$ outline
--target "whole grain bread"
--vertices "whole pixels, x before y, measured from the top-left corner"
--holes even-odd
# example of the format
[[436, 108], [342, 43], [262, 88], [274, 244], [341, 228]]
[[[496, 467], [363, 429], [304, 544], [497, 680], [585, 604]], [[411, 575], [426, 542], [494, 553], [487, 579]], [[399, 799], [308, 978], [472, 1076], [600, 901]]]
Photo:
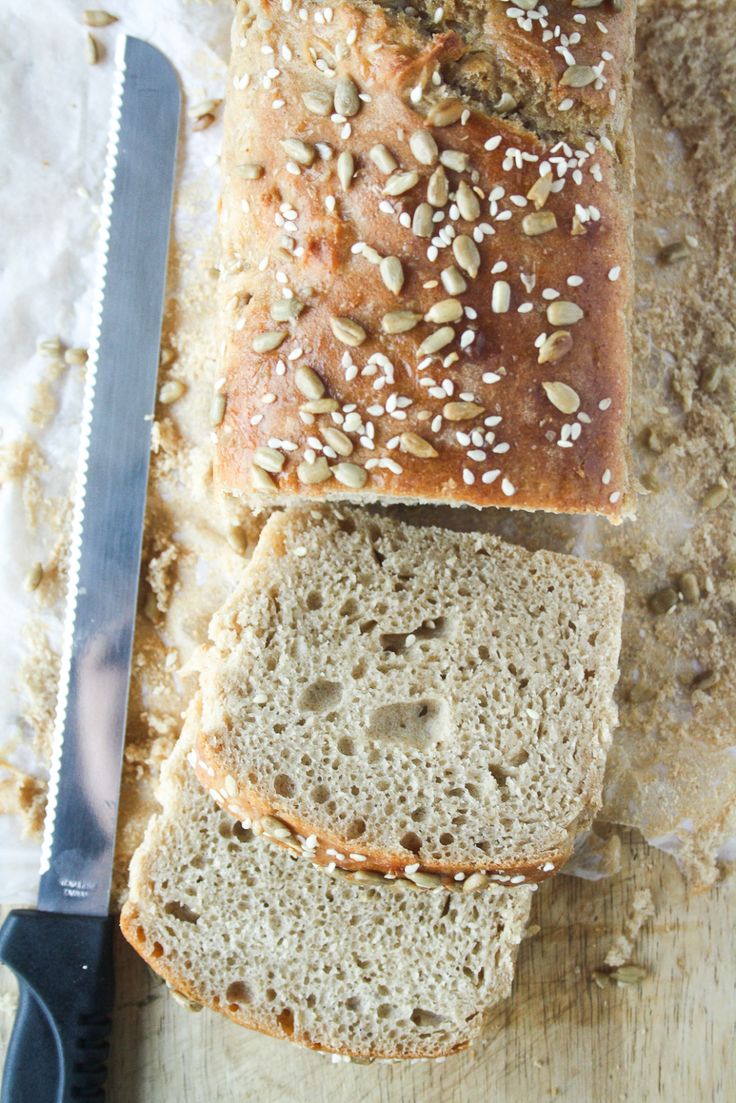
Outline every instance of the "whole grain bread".
[[201, 781], [234, 817], [310, 860], [351, 870], [358, 880], [407, 877], [425, 885], [484, 887], [491, 881], [514, 884], [544, 879], [566, 861], [577, 831], [587, 826], [600, 803], [601, 781], [616, 714], [612, 696], [617, 677], [624, 586], [609, 567], [547, 552], [531, 553], [490, 536], [413, 526], [357, 510], [311, 506], [272, 515], [238, 586], [210, 625], [211, 643], [199, 657], [200, 693], [190, 722], [198, 729], [196, 768]]
[[566, 0], [522, 9], [498, 1], [443, 10], [438, 25], [366, 2], [337, 5], [241, 0], [234, 20], [223, 155], [221, 311], [223, 366], [216, 402], [218, 484], [258, 505], [302, 498], [448, 502], [604, 514], [618, 521], [630, 507], [625, 438], [628, 419], [631, 185], [627, 107], [634, 8], [576, 11]]
[[438, 1057], [466, 1047], [481, 1030], [486, 1009], [510, 993], [515, 955], [529, 914], [531, 888], [518, 892], [500, 888], [476, 897], [412, 891], [404, 886], [361, 889], [338, 875], [333, 879], [252, 835], [220, 810], [199, 786], [186, 760], [193, 732], [187, 728], [164, 771], [160, 794], [164, 810], [152, 820], [131, 867], [130, 894], [121, 914], [123, 935], [176, 992], [227, 1015], [242, 1025], [311, 1047], [368, 1059], [379, 1057]]

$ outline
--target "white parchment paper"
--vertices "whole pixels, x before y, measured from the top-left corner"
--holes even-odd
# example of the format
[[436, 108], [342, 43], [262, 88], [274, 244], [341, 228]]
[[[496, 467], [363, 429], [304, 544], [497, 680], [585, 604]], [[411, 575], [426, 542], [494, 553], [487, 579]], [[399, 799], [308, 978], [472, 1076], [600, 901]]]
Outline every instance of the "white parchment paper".
[[[0, 16], [0, 176], [2, 231], [0, 235], [0, 444], [30, 435], [38, 441], [50, 465], [42, 483], [49, 496], [68, 494], [75, 466], [82, 381], [79, 369], [67, 369], [53, 386], [58, 409], [47, 427], [34, 430], [27, 416], [49, 363], [36, 353], [37, 340], [58, 336], [70, 347], [88, 345], [101, 191], [116, 39], [123, 32], [146, 39], [167, 54], [179, 73], [184, 97], [179, 164], [179, 189], [195, 186], [204, 201], [201, 218], [213, 218], [220, 125], [194, 134], [186, 116], [188, 105], [223, 96], [231, 7], [226, 0], [111, 0], [107, 7], [119, 22], [92, 32], [100, 48], [100, 62], [92, 67], [85, 60], [84, 4], [66, 0], [3, 0]], [[30, 617], [38, 615], [38, 599], [21, 586], [31, 564], [45, 559], [57, 536], [48, 527], [29, 532], [19, 482], [7, 481], [0, 490], [0, 743], [9, 746], [20, 765], [33, 765], [20, 717], [18, 671], [28, 646], [23, 636]], [[8, 816], [0, 817], [0, 903], [34, 903], [37, 884], [38, 848], [20, 838], [20, 826]], [[174, 232], [180, 242], [196, 235], [198, 213], [191, 203], [177, 206]], [[51, 639], [58, 639], [59, 608], [51, 608], [46, 615]]]

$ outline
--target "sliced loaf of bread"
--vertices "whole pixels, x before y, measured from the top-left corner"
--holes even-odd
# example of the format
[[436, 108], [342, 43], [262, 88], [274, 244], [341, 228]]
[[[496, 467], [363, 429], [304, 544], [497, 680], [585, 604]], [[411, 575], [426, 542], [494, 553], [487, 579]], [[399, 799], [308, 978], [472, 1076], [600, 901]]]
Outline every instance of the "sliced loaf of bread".
[[360, 879], [408, 877], [420, 885], [473, 888], [542, 880], [567, 859], [577, 832], [588, 824], [599, 805], [604, 764], [616, 717], [614, 703], [624, 586], [610, 567], [541, 551], [533, 554], [491, 536], [414, 526], [361, 511], [314, 506], [277, 513], [268, 522], [249, 567], [210, 627], [211, 644], [200, 657], [201, 693], [192, 722], [198, 725], [196, 770], [204, 786], [240, 822], [320, 864], [352, 870]]
[[253, 835], [220, 810], [200, 787], [186, 761], [190, 740], [186, 730], [164, 772], [161, 790], [163, 810], [152, 822], [132, 864], [130, 894], [120, 920], [125, 937], [174, 990], [251, 1028], [315, 1048], [363, 1058], [438, 1057], [466, 1047], [481, 1030], [485, 1010], [510, 994], [515, 956], [528, 917], [532, 887], [516, 892], [497, 887], [481, 896], [410, 891], [407, 885], [360, 888], [339, 874], [332, 878]]

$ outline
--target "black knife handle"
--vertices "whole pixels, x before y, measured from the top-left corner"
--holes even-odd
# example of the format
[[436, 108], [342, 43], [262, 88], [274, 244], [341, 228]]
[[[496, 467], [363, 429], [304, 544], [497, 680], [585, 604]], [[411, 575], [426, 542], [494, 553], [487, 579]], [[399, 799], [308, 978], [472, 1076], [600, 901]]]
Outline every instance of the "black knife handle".
[[6, 1059], [0, 1095], [0, 1103], [72, 1103], [76, 1101], [103, 1103], [114, 988], [113, 963], [113, 919], [27, 910], [11, 911], [0, 932], [0, 960], [16, 973], [21, 995]]

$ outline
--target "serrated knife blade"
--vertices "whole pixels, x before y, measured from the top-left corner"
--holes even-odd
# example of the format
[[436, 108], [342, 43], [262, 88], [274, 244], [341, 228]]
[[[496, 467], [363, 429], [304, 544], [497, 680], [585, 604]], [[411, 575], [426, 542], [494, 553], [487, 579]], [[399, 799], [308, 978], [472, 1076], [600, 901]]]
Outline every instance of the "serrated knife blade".
[[113, 919], [108, 915], [138, 587], [151, 436], [164, 299], [180, 107], [179, 83], [170, 62], [152, 46], [126, 35], [119, 42], [103, 201], [97, 293], [84, 395], [72, 531], [66, 619], [37, 910], [11, 911], [0, 932], [0, 960], [15, 970], [21, 993], [4, 1069], [0, 1103], [70, 1103], [73, 1099], [103, 1100], [113, 996]]

